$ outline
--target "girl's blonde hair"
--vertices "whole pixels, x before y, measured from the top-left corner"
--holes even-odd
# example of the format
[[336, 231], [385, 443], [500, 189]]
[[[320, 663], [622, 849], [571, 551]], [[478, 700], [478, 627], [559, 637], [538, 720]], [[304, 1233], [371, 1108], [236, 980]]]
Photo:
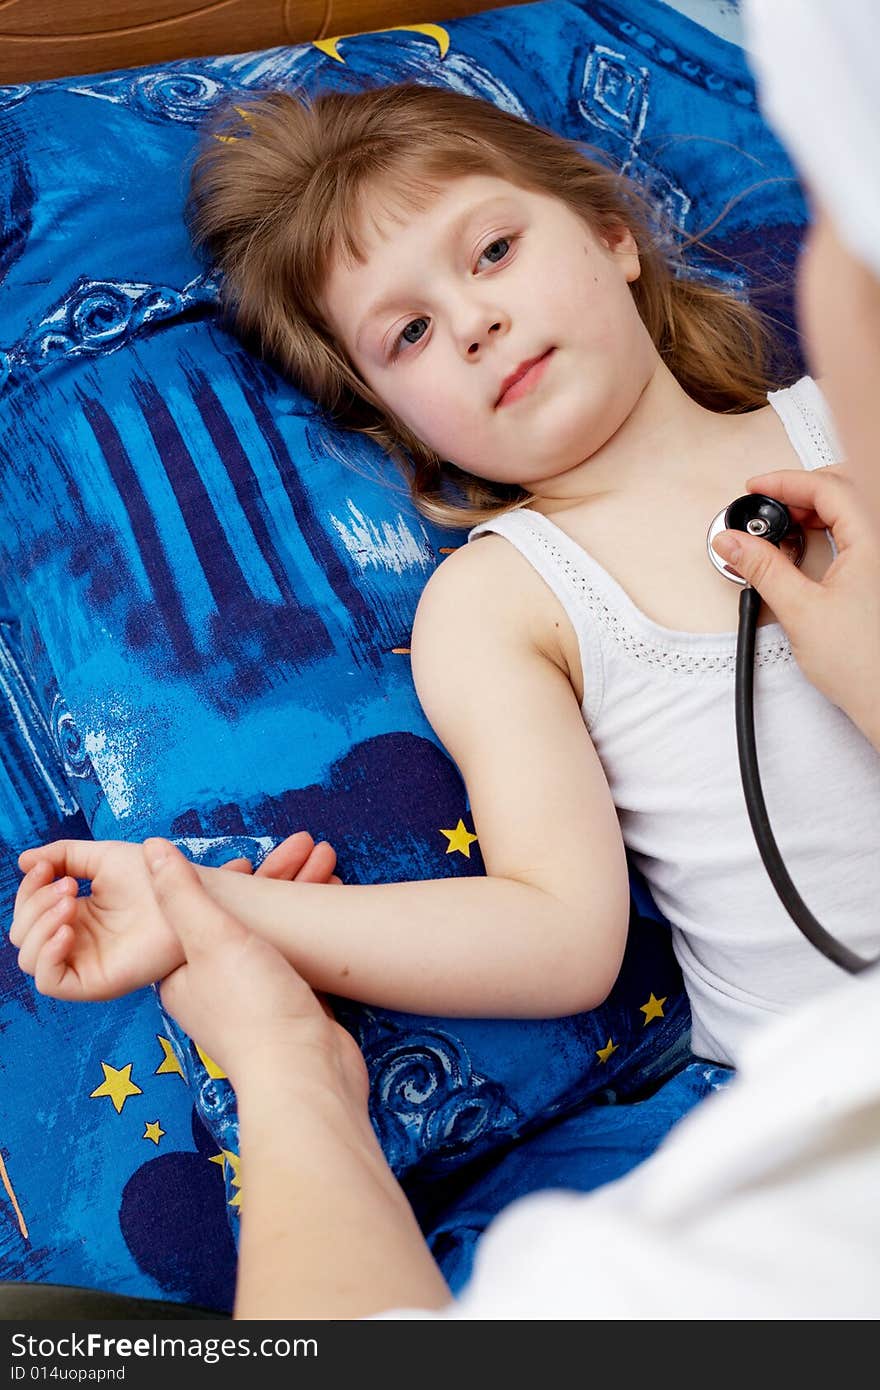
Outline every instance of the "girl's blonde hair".
[[766, 404], [771, 356], [781, 353], [762, 314], [730, 293], [682, 273], [681, 255], [669, 230], [658, 226], [656, 211], [632, 180], [585, 156], [581, 146], [508, 113], [482, 99], [439, 88], [405, 83], [357, 92], [269, 93], [224, 109], [209, 128], [192, 170], [187, 216], [194, 242], [208, 251], [221, 274], [223, 301], [237, 331], [342, 425], [370, 436], [403, 468], [415, 504], [426, 517], [445, 526], [468, 527], [530, 498], [525, 488], [478, 479], [441, 459], [411, 432], [371, 391], [326, 323], [320, 299], [336, 255], [362, 265], [365, 259], [359, 235], [370, 191], [380, 184], [402, 206], [425, 208], [443, 180], [466, 174], [490, 175], [561, 200], [598, 234], [628, 226], [638, 245], [642, 274], [630, 287], [642, 319], [663, 361], [694, 400], [714, 411], [743, 412]]

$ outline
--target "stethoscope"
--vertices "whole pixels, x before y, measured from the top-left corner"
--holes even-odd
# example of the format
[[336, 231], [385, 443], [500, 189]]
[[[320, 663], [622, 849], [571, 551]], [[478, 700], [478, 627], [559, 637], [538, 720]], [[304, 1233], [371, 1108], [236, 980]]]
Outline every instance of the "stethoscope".
[[740, 771], [748, 815], [762, 861], [774, 887], [787, 912], [806, 938], [831, 961], [854, 975], [874, 965], [880, 958], [864, 959], [833, 937], [810, 912], [789, 876], [770, 827], [758, 769], [754, 721], [754, 660], [757, 620], [762, 600], [759, 593], [715, 552], [711, 541], [724, 529], [738, 530], [764, 538], [785, 552], [795, 565], [800, 565], [805, 551], [805, 535], [781, 502], [758, 493], [739, 497], [714, 518], [707, 534], [707, 549], [714, 567], [729, 580], [741, 586], [735, 666], [735, 718]]

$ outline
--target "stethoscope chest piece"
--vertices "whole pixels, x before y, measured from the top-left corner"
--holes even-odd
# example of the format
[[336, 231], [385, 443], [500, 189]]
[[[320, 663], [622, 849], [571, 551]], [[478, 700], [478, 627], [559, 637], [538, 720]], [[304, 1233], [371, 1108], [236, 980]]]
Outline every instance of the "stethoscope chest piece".
[[748, 582], [713, 549], [712, 541], [723, 530], [739, 530], [765, 539], [776, 545], [798, 567], [802, 562], [806, 544], [803, 530], [792, 522], [787, 509], [775, 499], [758, 494], [748, 494], [738, 498], [714, 518], [707, 533], [707, 551], [713, 566], [727, 579], [743, 587]]

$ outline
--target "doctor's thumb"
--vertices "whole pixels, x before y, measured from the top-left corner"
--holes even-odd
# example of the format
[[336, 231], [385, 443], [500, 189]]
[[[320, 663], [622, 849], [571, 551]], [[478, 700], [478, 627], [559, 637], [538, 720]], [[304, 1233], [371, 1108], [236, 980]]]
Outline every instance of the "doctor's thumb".
[[712, 541], [713, 548], [726, 562], [735, 571], [753, 587], [773, 610], [784, 627], [788, 619], [794, 617], [811, 583], [779, 549], [768, 541], [738, 531], [726, 530], [718, 534]]
[[207, 950], [216, 945], [227, 916], [210, 896], [201, 881], [196, 866], [173, 845], [161, 838], [150, 838], [143, 842], [142, 851], [156, 901], [166, 920], [180, 939], [187, 956], [203, 947]]

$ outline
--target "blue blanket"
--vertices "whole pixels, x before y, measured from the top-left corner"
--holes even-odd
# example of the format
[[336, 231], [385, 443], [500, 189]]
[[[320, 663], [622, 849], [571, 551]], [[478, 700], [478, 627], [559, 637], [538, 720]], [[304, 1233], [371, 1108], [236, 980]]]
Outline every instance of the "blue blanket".
[[[0, 631], [0, 896], [10, 921], [22, 847], [62, 836], [131, 839], [166, 833], [193, 858], [212, 865], [246, 852], [254, 860], [299, 827], [335, 844], [345, 881], [367, 883], [483, 873], [464, 785], [417, 706], [407, 656], [411, 620], [423, 582], [461, 536], [420, 519], [382, 457], [363, 438], [335, 430], [311, 403], [233, 340], [216, 319], [217, 282], [190, 251], [180, 212], [200, 121], [234, 92], [275, 86], [352, 88], [410, 78], [479, 94], [569, 137], [603, 147], [671, 209], [686, 234], [712, 227], [690, 260], [736, 292], [757, 294], [792, 339], [791, 272], [806, 214], [786, 156], [761, 121], [741, 51], [654, 0], [549, 0], [470, 18], [245, 55], [0, 89], [0, 584], [4, 608]], [[112, 1003], [71, 1007], [38, 997], [0, 934], [0, 1278], [67, 1282], [228, 1310], [232, 1295], [240, 1187], [234, 1097], [226, 1080], [162, 1014], [151, 989]], [[688, 1063], [688, 1009], [665, 925], [637, 875], [625, 968], [607, 1004], [592, 1013], [549, 1022], [418, 1018], [339, 1002], [340, 1016], [365, 1048], [376, 1131], [454, 1288], [466, 1278], [477, 1234], [502, 1203], [539, 1186], [589, 1187], [627, 1171], [724, 1072]]]

